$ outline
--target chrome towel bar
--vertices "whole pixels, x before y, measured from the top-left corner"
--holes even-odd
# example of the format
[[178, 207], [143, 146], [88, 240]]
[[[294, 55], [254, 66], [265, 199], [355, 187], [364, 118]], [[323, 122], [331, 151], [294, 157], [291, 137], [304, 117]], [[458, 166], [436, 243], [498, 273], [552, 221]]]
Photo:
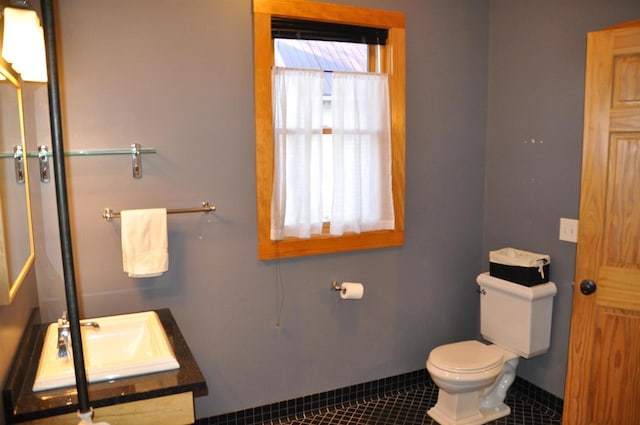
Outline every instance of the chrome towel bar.
[[[212, 212], [216, 210], [216, 207], [208, 202], [202, 202], [201, 207], [197, 208], [167, 209], [167, 214], [194, 213], [197, 212]], [[110, 221], [115, 218], [120, 218], [120, 212], [115, 212], [109, 208], [105, 208], [102, 215], [105, 220]]]

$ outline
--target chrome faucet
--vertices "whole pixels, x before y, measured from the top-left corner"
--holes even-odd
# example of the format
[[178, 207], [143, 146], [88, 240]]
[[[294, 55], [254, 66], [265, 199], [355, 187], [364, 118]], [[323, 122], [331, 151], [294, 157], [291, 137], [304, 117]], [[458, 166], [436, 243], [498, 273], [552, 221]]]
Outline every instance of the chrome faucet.
[[[66, 316], [67, 312], [63, 312], [62, 317], [58, 319], [58, 336], [57, 347], [58, 353], [57, 358], [70, 358], [70, 339], [71, 339], [69, 323]], [[89, 326], [97, 329], [101, 328], [98, 322], [90, 321], [80, 323], [81, 326]]]
[[57, 358], [69, 358], [69, 352], [70, 334], [69, 323], [66, 316], [66, 312], [64, 312], [61, 318], [58, 319], [58, 340], [57, 345], [58, 353]]

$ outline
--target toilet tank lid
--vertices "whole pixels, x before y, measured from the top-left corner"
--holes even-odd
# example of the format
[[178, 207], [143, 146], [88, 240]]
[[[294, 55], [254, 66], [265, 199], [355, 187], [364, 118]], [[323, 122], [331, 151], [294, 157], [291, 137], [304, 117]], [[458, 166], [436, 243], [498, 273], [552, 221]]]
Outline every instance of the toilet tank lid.
[[552, 282], [542, 284], [529, 287], [511, 282], [491, 276], [488, 272], [478, 275], [476, 280], [478, 285], [484, 287], [492, 288], [524, 299], [531, 300], [550, 297], [554, 296], [557, 292], [556, 285]]

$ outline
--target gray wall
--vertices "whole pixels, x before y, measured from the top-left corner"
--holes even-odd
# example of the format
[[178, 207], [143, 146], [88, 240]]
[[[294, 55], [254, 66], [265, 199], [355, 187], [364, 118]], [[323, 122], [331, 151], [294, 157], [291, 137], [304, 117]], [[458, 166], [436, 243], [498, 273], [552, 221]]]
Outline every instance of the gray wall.
[[[280, 329], [276, 327], [276, 263], [257, 261], [253, 104], [252, 11], [251, 0], [127, 1], [67, 0], [58, 4], [65, 140], [68, 149], [125, 148], [134, 142], [157, 149], [158, 154], [143, 156], [143, 179], [131, 179], [130, 159], [125, 156], [68, 158], [68, 170], [77, 276], [85, 317], [164, 307], [170, 307], [207, 379], [210, 395], [196, 400], [198, 418], [350, 385], [423, 368], [429, 350], [440, 343], [476, 336], [477, 300], [473, 280], [481, 268], [488, 30], [488, 2], [437, 2], [348, 0], [344, 3], [403, 11], [407, 16], [407, 153], [406, 242], [404, 247], [280, 261], [285, 298]], [[169, 217], [170, 270], [164, 277], [132, 280], [122, 272], [119, 220], [107, 224], [101, 217], [102, 208], [189, 207], [206, 200], [219, 208], [213, 215], [190, 214]], [[59, 255], [55, 244], [57, 228], [52, 184], [43, 185], [39, 222], [38, 285], [43, 319], [54, 320], [65, 307]], [[328, 287], [333, 279], [364, 282], [366, 295], [359, 301], [343, 301]], [[46, 115], [43, 93], [35, 93], [34, 107]], [[39, 130], [38, 144], [48, 137], [46, 129]]]
[[487, 121], [486, 186], [483, 252], [509, 246], [552, 255], [551, 277], [558, 287], [554, 310], [551, 347], [549, 354], [520, 362], [518, 374], [557, 395], [563, 397], [575, 261], [575, 245], [558, 239], [560, 217], [578, 218], [582, 137], [586, 33], [640, 17], [640, 3], [636, 0], [538, 0], [534, 2], [523, 0], [492, 0], [490, 18], [488, 117]]
[[[11, 304], [0, 306], [0, 382], [3, 383], [8, 375], [12, 361], [29, 318], [34, 307], [37, 307], [38, 301], [34, 268], [26, 276], [26, 277], [19, 291]], [[0, 403], [0, 424], [4, 424], [4, 412], [2, 403]]]

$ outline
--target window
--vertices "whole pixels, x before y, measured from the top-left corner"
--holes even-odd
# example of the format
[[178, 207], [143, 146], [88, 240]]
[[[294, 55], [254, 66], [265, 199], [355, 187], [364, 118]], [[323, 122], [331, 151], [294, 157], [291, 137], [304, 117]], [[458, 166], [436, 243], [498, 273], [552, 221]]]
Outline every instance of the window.
[[[374, 48], [374, 56], [369, 60], [369, 44], [337, 41], [279, 38], [272, 25], [272, 34], [274, 34], [274, 46], [275, 66], [279, 68], [291, 68], [292, 73], [300, 69], [324, 70], [322, 85], [322, 113], [321, 117], [322, 147], [321, 166], [322, 176], [322, 221], [326, 223], [331, 222], [333, 198], [333, 157], [332, 140], [333, 131], [332, 102], [333, 72], [337, 71], [358, 72], [365, 72], [376, 70], [376, 57]], [[279, 72], [273, 72], [280, 75], [285, 72]], [[274, 92], [273, 96], [278, 96]]]
[[[254, 0], [254, 48], [255, 70], [256, 158], [258, 233], [259, 259], [268, 259], [402, 245], [404, 230], [404, 180], [405, 144], [404, 113], [405, 108], [404, 45], [404, 15], [399, 13], [299, 0]], [[382, 31], [387, 38], [386, 46], [376, 46], [364, 44], [367, 70], [383, 70], [388, 76], [390, 120], [390, 155], [393, 229], [367, 231], [366, 227], [359, 233], [346, 231], [339, 235], [332, 235], [328, 223], [308, 238], [288, 237], [277, 241], [271, 239], [271, 205], [274, 187], [274, 116], [272, 108], [272, 69], [285, 48], [274, 51], [272, 30], [284, 28], [281, 20], [295, 24], [296, 20], [319, 22], [320, 31], [326, 30], [326, 23], [354, 26], [371, 30], [367, 37], [378, 38]], [[332, 134], [331, 124], [327, 124], [322, 132], [326, 138]], [[300, 36], [307, 40], [313, 40], [314, 34]], [[299, 36], [301, 28], [292, 28], [292, 32]], [[340, 45], [350, 40], [340, 40]], [[297, 43], [288, 39], [285, 43]], [[325, 219], [331, 219], [324, 211]], [[329, 98], [324, 98], [325, 106]]]

